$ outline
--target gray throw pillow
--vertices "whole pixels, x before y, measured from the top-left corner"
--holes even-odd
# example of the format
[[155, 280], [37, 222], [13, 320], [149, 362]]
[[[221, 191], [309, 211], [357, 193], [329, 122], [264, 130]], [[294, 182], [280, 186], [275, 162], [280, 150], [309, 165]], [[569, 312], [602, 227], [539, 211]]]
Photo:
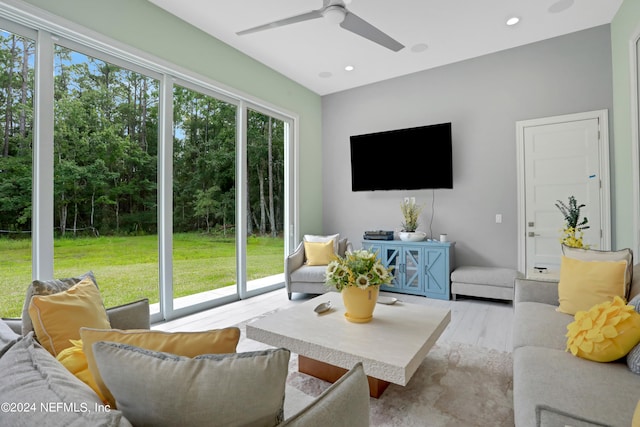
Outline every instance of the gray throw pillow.
[[[636, 374], [640, 374], [640, 342], [627, 354], [626, 359], [627, 365], [630, 370]], [[640, 313], [640, 294], [630, 300], [627, 305], [632, 305], [636, 311]]]
[[35, 341], [33, 333], [19, 339], [0, 359], [0, 401], [5, 405], [0, 413], [0, 426], [65, 426], [82, 427], [86, 426], [119, 427], [132, 427], [119, 411], [105, 407], [97, 394], [70, 372], [49, 353]]
[[147, 350], [129, 345], [102, 341], [93, 344], [94, 357], [103, 380], [115, 398], [117, 407], [131, 423], [137, 426], [152, 426], [157, 427], [186, 425], [191, 426], [225, 427], [240, 426], [273, 427], [282, 421], [286, 378], [288, 374], [290, 351], [285, 349], [277, 349], [253, 352], [198, 356], [191, 358]]
[[304, 409], [285, 421], [280, 427], [323, 427], [327, 426], [336, 427], [369, 427], [369, 412], [370, 402], [368, 382], [361, 361], [349, 371], [345, 374], [314, 401]]
[[25, 301], [22, 312], [22, 335], [25, 335], [34, 330], [32, 322], [28, 312], [31, 301], [31, 298], [35, 295], [49, 295], [61, 292], [67, 290], [87, 277], [91, 278], [95, 285], [98, 286], [92, 271], [90, 271], [78, 277], [58, 279], [44, 280], [34, 280], [27, 289]]

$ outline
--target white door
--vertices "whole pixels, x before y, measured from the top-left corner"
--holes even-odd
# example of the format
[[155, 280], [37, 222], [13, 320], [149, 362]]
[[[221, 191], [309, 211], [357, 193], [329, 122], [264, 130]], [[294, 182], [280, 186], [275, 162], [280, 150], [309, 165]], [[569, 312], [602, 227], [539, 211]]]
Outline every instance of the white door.
[[584, 242], [597, 249], [610, 249], [608, 141], [607, 114], [607, 110], [518, 122], [519, 166], [519, 247], [521, 251], [519, 269], [532, 277], [538, 268], [544, 268], [546, 273], [556, 276], [559, 269], [561, 250], [560, 240], [565, 221], [556, 204], [561, 201], [568, 205], [569, 196], [574, 196], [579, 204], [587, 205], [581, 210], [580, 220], [584, 217], [588, 218], [590, 228], [584, 231]]

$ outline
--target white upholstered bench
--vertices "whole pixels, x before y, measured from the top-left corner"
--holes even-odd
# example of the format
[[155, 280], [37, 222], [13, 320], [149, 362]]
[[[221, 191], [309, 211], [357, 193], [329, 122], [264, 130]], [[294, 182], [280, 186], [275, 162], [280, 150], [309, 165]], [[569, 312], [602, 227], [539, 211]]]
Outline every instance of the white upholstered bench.
[[459, 266], [451, 274], [451, 291], [452, 297], [455, 301], [457, 295], [462, 295], [513, 301], [514, 295], [514, 287], [515, 279], [523, 276], [519, 272], [513, 269], [493, 267], [467, 266]]

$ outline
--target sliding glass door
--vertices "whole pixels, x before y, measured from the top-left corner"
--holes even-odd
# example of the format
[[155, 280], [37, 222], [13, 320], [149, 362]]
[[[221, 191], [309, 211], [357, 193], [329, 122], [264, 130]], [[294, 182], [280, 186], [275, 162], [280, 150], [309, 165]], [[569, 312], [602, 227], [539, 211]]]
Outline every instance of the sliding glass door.
[[20, 20], [32, 28], [9, 21], [0, 9], [0, 128], [3, 139], [0, 161], [0, 283], [0, 316], [19, 316], [30, 280], [70, 277], [93, 271], [107, 307], [147, 297], [151, 304], [152, 321], [171, 318], [283, 286], [283, 257], [295, 233], [288, 230], [294, 224], [293, 158], [294, 118], [258, 101], [222, 88], [203, 77], [127, 51], [126, 47], [112, 48], [113, 40], [96, 40], [57, 26], [55, 36], [27, 13]]
[[54, 255], [54, 277], [74, 277], [89, 270], [94, 272], [106, 306], [116, 305], [147, 297], [152, 302], [158, 302], [157, 171], [158, 81], [140, 74], [56, 44], [54, 60], [54, 220], [55, 232]]
[[0, 276], [3, 282], [2, 302], [0, 306], [0, 317], [19, 317], [24, 299], [24, 292], [32, 277], [31, 236], [32, 204], [33, 120], [34, 57], [35, 40], [0, 28], [0, 135], [2, 139], [0, 155]]

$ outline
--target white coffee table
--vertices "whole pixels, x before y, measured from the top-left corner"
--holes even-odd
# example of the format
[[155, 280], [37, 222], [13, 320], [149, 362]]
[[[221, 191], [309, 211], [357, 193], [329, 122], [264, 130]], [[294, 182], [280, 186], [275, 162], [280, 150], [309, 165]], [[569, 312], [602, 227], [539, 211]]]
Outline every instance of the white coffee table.
[[[345, 311], [340, 293], [330, 292], [291, 308], [279, 311], [247, 325], [247, 337], [277, 347], [284, 347], [299, 355], [299, 370], [303, 372], [331, 382], [335, 381], [345, 372], [361, 360], [369, 378], [370, 392], [373, 397], [379, 397], [390, 383], [405, 386], [451, 320], [450, 309], [400, 302], [391, 305], [377, 304], [371, 322], [360, 324], [350, 322], [344, 318]], [[319, 304], [331, 300], [332, 309], [322, 314], [316, 314], [313, 309]]]

